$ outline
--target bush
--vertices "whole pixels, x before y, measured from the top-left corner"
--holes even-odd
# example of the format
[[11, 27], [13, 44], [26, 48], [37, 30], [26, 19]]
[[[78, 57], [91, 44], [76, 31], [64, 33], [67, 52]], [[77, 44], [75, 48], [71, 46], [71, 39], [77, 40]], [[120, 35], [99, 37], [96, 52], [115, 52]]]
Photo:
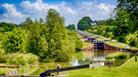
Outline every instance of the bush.
[[134, 46], [138, 47], [138, 31], [132, 34], [127, 35], [126, 38], [126, 43], [132, 46]]
[[107, 55], [106, 59], [126, 59], [130, 58], [130, 54], [122, 52], [118, 52], [114, 53]]
[[5, 56], [5, 51], [2, 49], [0, 49], [0, 63], [2, 63], [6, 61]]
[[8, 32], [6, 37], [4, 41], [3, 39], [3, 47], [6, 52], [9, 53], [21, 52], [24, 51], [24, 46], [26, 38], [27, 33], [26, 32], [26, 31], [19, 28], [16, 28], [14, 29], [10, 32]]
[[21, 53], [11, 53], [13, 54], [8, 54], [7, 56], [7, 60], [6, 60], [8, 64], [12, 64], [21, 65], [32, 64], [34, 64], [38, 63], [38, 57], [37, 56], [30, 53], [25, 54]]

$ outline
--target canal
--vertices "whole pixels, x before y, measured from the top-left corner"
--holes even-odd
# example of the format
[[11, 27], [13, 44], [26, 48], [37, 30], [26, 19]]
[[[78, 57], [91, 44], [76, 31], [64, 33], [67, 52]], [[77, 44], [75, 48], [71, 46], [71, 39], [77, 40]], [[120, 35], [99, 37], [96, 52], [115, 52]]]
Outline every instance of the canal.
[[71, 60], [70, 65], [72, 66], [76, 66], [85, 64], [89, 64], [93, 61], [105, 61], [106, 60], [106, 56], [112, 53], [119, 52], [121, 51], [113, 50], [92, 50], [90, 51], [82, 51], [75, 54], [79, 54], [76, 56], [80, 56], [80, 55], [83, 57], [75, 57]]

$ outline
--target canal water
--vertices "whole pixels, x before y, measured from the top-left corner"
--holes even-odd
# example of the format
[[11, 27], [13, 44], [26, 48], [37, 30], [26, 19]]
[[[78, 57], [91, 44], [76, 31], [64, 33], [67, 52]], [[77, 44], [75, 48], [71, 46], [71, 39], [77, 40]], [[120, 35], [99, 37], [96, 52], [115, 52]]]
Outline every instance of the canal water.
[[78, 58], [76, 57], [71, 60], [70, 65], [72, 66], [76, 66], [85, 64], [89, 64], [93, 61], [105, 61], [106, 60], [106, 56], [109, 54], [117, 52], [120, 52], [116, 50], [93, 50], [91, 51], [82, 51], [76, 54], [79, 54], [79, 56], [81, 52], [81, 57], [82, 55], [81, 59], [80, 57]]

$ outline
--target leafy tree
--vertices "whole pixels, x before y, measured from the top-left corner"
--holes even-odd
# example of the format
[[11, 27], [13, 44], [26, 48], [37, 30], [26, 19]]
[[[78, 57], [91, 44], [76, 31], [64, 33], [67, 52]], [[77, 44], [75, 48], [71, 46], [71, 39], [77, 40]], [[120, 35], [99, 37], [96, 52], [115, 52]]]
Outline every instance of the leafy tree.
[[75, 25], [73, 24], [71, 24], [67, 26], [67, 29], [74, 30], [75, 30]]
[[92, 21], [90, 18], [91, 17], [84, 17], [78, 22], [77, 27], [77, 29], [81, 30], [85, 30], [89, 28], [90, 28]]
[[24, 51], [24, 47], [26, 35], [27, 35], [25, 30], [22, 30], [18, 28], [13, 29], [11, 32], [8, 33], [6, 38], [5, 39], [3, 43], [3, 48], [4, 48], [6, 52], [10, 53], [17, 52], [23, 52]]
[[27, 30], [31, 29], [32, 23], [33, 25], [33, 20], [29, 17], [27, 17], [25, 21], [18, 25], [21, 27]]
[[16, 27], [17, 27], [17, 25], [12, 23], [1, 22], [0, 25], [0, 32], [6, 32], [10, 31]]
[[48, 61], [52, 61], [50, 60], [55, 61], [65, 61], [69, 60], [69, 56], [70, 54], [73, 50], [72, 45], [68, 39], [67, 36], [68, 38], [64, 22], [64, 18], [60, 16], [58, 12], [56, 10], [52, 9], [51, 8], [48, 12], [48, 14], [46, 18], [46, 22], [47, 26], [46, 24], [47, 30], [46, 29], [46, 34], [45, 38], [46, 36], [46, 40], [48, 43], [48, 48], [47, 55], [45, 60]]
[[26, 45], [26, 50], [30, 53], [32, 53], [38, 56], [39, 56], [41, 62], [42, 61], [46, 58], [45, 57], [48, 49], [47, 46], [48, 48], [47, 43], [43, 34], [41, 30], [42, 30], [44, 25], [39, 22], [40, 21], [35, 20], [35, 22], [29, 23], [28, 23], [24, 26], [29, 26], [24, 29], [28, 29], [29, 33], [28, 31], [28, 36], [26, 37], [28, 37]]
[[0, 49], [0, 63], [2, 63], [6, 61], [5, 52], [3, 49]]
[[117, 10], [117, 13], [116, 13], [114, 25], [115, 25], [113, 33], [114, 35], [119, 41], [124, 42], [125, 42], [125, 38], [124, 38], [129, 32], [129, 23], [128, 25], [129, 21], [129, 15], [126, 10], [121, 9]]
[[126, 11], [127, 13], [128, 14], [129, 14], [128, 18], [129, 20], [128, 25], [129, 23], [128, 27], [129, 25], [129, 31], [132, 32], [136, 32], [134, 31], [138, 30], [138, 24], [137, 26], [138, 22], [138, 10], [137, 6], [138, 0], [119, 0], [116, 2], [118, 2], [116, 10], [117, 9], [118, 10], [122, 9]]
[[138, 47], [138, 31], [135, 32], [135, 33], [127, 35], [126, 38], [126, 43], [132, 46], [134, 46]]
[[110, 19], [100, 20], [97, 21], [98, 25], [112, 25], [114, 20], [112, 19], [114, 18], [108, 18]]

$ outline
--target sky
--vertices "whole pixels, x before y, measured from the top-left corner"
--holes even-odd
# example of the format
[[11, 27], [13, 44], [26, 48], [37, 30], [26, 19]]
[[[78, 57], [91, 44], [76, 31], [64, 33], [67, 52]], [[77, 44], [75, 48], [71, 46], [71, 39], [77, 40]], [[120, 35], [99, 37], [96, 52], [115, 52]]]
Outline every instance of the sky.
[[33, 20], [41, 18], [45, 18], [47, 14], [49, 8], [50, 9], [52, 8], [56, 10], [60, 13], [61, 17], [62, 15], [65, 19], [65, 24], [67, 25], [71, 24], [75, 24], [76, 25], [81, 18], [85, 16], [89, 16], [92, 20], [101, 20], [109, 18], [112, 14], [115, 7], [116, 7], [117, 1], [115, 0], [0, 0], [0, 22], [7, 22], [12, 23], [19, 24], [24, 21], [27, 17], [31, 17]]

